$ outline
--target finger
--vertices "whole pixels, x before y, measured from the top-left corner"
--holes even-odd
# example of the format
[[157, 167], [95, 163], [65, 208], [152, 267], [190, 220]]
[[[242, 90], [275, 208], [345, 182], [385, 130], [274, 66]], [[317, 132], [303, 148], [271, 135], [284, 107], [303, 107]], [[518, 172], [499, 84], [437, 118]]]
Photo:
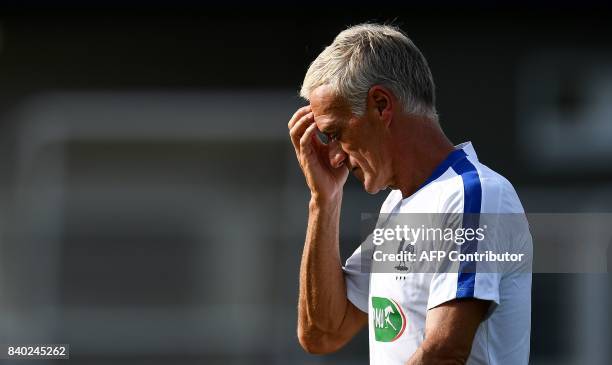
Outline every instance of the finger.
[[290, 129], [306, 114], [312, 111], [310, 105], [307, 105], [297, 110], [293, 115], [288, 124], [288, 128]]
[[309, 125], [314, 124], [314, 118], [312, 113], [308, 113], [298, 120], [294, 125], [289, 132], [292, 142], [297, 153], [299, 154], [299, 148], [300, 150], [299, 142], [306, 129]]
[[294, 123], [293, 127], [288, 131], [293, 140], [294, 138], [296, 143], [299, 143], [299, 139], [302, 135], [307, 127], [314, 122], [314, 118], [313, 113], [307, 113]]
[[308, 127], [304, 133], [301, 137], [299, 143], [302, 155], [306, 155], [312, 152], [313, 140], [313, 135], [314, 137], [316, 130], [317, 132], [317, 127], [315, 123], [311, 123]]

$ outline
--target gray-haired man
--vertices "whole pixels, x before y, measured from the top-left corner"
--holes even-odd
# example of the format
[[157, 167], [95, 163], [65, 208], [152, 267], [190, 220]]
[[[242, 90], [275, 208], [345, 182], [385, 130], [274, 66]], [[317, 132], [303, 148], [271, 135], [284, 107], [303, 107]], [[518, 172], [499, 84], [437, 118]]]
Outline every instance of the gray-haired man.
[[[301, 266], [298, 317], [298, 335], [301, 345], [310, 353], [329, 353], [341, 348], [368, 322], [370, 338], [370, 359], [372, 364], [527, 364], [529, 355], [531, 275], [518, 266], [516, 273], [483, 273], [469, 272], [431, 273], [401, 273], [401, 281], [394, 275], [361, 271], [362, 253], [358, 248], [343, 268], [340, 261], [338, 231], [343, 186], [350, 171], [362, 182], [366, 191], [372, 194], [390, 187], [391, 191], [381, 209], [381, 213], [465, 213], [524, 214], [523, 208], [511, 184], [504, 178], [479, 162], [471, 143], [453, 146], [440, 127], [435, 107], [433, 78], [425, 59], [415, 45], [400, 31], [393, 27], [365, 23], [343, 31], [311, 64], [303, 82], [301, 94], [311, 104], [298, 110], [289, 121], [290, 136], [311, 193], [308, 226]], [[531, 248], [531, 238], [526, 222], [503, 234], [508, 241], [523, 248]], [[328, 136], [325, 144], [316, 137], [319, 131]]]

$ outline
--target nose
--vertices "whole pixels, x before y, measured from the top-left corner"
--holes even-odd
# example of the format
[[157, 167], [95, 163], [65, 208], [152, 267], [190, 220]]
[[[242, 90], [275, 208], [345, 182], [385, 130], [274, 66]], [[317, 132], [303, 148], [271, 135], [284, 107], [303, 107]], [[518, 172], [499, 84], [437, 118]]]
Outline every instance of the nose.
[[328, 150], [330, 163], [333, 168], [337, 168], [343, 165], [347, 159], [348, 156], [342, 149], [339, 142], [333, 141], [328, 145], [329, 151]]

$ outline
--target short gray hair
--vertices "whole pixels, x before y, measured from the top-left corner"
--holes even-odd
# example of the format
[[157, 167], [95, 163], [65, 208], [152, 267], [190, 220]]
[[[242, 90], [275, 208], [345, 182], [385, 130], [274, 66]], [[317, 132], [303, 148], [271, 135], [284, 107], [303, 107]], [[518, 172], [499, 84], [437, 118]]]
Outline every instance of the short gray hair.
[[373, 85], [382, 85], [388, 88], [400, 101], [405, 112], [416, 115], [425, 116], [437, 120], [437, 113], [435, 107], [435, 88], [432, 75], [426, 60], [420, 51], [402, 31], [393, 26], [367, 23], [350, 27], [337, 35], [332, 44], [325, 48], [311, 64], [305, 76], [300, 93], [307, 101], [311, 92], [318, 87], [324, 85], [330, 86], [334, 94], [345, 99], [351, 107], [351, 112], [361, 117], [365, 112], [367, 95]]

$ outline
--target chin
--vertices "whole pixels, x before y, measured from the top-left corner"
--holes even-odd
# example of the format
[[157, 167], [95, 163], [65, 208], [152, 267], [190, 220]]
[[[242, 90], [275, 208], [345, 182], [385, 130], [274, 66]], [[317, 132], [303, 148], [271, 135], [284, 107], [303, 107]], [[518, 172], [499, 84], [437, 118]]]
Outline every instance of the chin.
[[364, 190], [368, 193], [372, 195], [376, 194], [382, 190], [385, 189], [373, 184], [374, 182], [367, 181], [369, 180], [367, 179], [365, 179], [364, 184]]

